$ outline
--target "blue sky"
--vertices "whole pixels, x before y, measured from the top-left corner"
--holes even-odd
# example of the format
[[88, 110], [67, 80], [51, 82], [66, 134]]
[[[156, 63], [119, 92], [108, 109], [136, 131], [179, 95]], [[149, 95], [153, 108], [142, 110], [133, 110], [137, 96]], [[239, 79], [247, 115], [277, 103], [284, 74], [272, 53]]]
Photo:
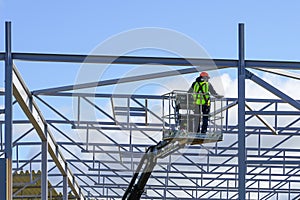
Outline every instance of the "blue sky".
[[[20, 52], [61, 53], [88, 54], [99, 44], [115, 34], [137, 28], [152, 27], [166, 28], [177, 31], [188, 36], [203, 46], [212, 58], [237, 58], [237, 31], [238, 23], [243, 22], [246, 28], [246, 59], [284, 60], [299, 60], [300, 44], [299, 40], [300, 30], [300, 16], [299, 12], [300, 2], [296, 1], [285, 2], [281, 1], [239, 1], [235, 0], [221, 1], [203, 1], [195, 0], [185, 1], [179, 0], [153, 1], [139, 1], [135, 0], [129, 1], [100, 1], [96, 0], [84, 1], [51, 1], [43, 2], [31, 0], [27, 1], [5, 0], [0, 0], [0, 33], [4, 34], [4, 21], [11, 21], [13, 32], [13, 51]], [[39, 80], [39, 86], [43, 83], [54, 86], [73, 83], [77, 72], [76, 68], [69, 68], [64, 65], [55, 68], [44, 63], [42, 69], [40, 63], [27, 63], [17, 65], [26, 80], [32, 77], [32, 72], [44, 74], [46, 67], [49, 74], [54, 74], [59, 70], [64, 78]], [[28, 83], [31, 89], [40, 88], [35, 84]], [[4, 42], [0, 42], [0, 51], [4, 51]]]
[[[299, 54], [300, 16], [299, 12], [300, 2], [296, 1], [285, 2], [281, 1], [232, 1], [203, 1], [195, 0], [185, 1], [179, 0], [153, 1], [139, 1], [135, 0], [129, 1], [100, 1], [96, 0], [86, 1], [51, 1], [43, 2], [31, 0], [27, 1], [0, 0], [0, 24], [0, 33], [4, 33], [4, 21], [12, 21], [13, 31], [13, 50], [23, 52], [77, 53], [88, 53], [98, 44], [107, 38], [120, 32], [136, 28], [149, 27], [157, 27], [173, 29], [189, 36], [201, 44], [209, 53], [212, 57], [221, 58], [237, 58], [237, 26], [238, 22], [245, 22], [246, 28], [247, 50], [246, 54], [247, 58], [256, 59], [299, 60]], [[0, 45], [0, 50], [4, 49], [3, 45]]]

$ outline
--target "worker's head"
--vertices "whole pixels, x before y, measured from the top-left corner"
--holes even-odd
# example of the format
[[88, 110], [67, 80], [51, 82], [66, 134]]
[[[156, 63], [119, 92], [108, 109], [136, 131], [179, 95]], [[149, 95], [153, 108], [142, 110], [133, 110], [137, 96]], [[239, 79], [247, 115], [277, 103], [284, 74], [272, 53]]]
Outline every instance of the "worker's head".
[[208, 73], [204, 71], [200, 73], [201, 80], [204, 81], [208, 81], [209, 77], [210, 78]]

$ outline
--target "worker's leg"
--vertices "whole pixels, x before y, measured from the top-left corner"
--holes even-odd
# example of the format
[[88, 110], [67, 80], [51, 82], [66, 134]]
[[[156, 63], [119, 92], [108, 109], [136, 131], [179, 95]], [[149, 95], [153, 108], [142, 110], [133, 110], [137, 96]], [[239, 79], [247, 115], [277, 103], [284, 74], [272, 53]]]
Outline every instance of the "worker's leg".
[[200, 114], [201, 108], [200, 106], [202, 105], [196, 105], [195, 108], [194, 114], [195, 114], [194, 118], [193, 122], [194, 120], [193, 127], [193, 132], [200, 132], [200, 121], [201, 119]]
[[202, 124], [201, 133], [206, 133], [207, 131], [208, 123], [209, 115], [208, 117], [210, 110], [210, 106], [206, 105], [202, 105], [202, 109], [203, 117]]

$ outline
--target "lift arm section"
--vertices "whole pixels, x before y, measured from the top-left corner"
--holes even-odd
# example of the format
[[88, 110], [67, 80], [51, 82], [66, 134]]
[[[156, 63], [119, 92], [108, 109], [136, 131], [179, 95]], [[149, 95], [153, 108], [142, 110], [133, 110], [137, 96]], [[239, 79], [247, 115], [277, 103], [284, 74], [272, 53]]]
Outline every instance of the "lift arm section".
[[156, 145], [150, 146], [146, 151], [141, 160], [129, 185], [122, 199], [123, 200], [136, 200], [140, 199], [141, 196], [144, 191], [144, 188], [147, 182], [150, 177], [153, 170], [157, 162], [158, 157], [159, 158], [163, 158], [177, 150], [184, 147], [186, 145], [183, 143], [181, 143], [177, 141], [161, 141]]

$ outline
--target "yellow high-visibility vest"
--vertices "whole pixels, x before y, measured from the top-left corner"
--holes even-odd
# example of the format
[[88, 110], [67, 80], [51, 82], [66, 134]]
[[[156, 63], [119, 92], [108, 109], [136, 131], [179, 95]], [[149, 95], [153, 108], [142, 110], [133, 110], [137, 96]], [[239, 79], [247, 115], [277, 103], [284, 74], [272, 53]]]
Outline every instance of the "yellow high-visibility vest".
[[209, 88], [209, 83], [205, 81], [201, 82], [197, 82], [194, 84], [194, 88], [193, 88], [195, 93], [198, 93], [194, 95], [195, 104], [200, 105], [210, 105], [210, 101]]

